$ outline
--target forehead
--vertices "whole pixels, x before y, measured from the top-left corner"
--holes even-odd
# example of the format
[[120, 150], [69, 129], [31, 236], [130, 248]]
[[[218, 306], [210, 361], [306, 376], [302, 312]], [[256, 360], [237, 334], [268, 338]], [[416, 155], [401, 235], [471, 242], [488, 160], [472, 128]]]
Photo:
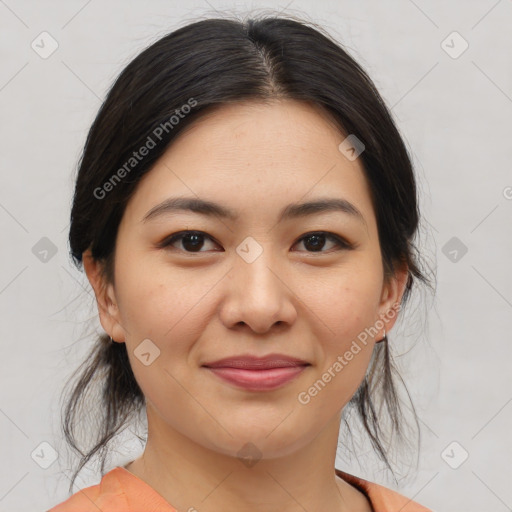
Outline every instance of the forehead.
[[309, 103], [289, 100], [268, 103], [258, 102], [233, 103], [212, 109], [189, 125], [171, 144], [152, 169], [142, 179], [128, 206], [140, 222], [150, 208], [169, 197], [184, 195], [225, 203], [238, 212], [277, 207], [276, 211], [283, 205], [320, 196], [338, 196], [358, 204], [358, 209], [371, 216], [372, 208], [369, 190], [361, 160], [350, 161], [337, 148], [346, 136], [322, 109]]
[[[298, 143], [297, 136], [309, 140], [310, 150], [319, 144], [318, 136], [325, 138], [330, 136], [336, 138], [340, 136], [341, 130], [334, 117], [326, 108], [311, 102], [287, 99], [277, 100], [249, 100], [210, 106], [202, 113], [180, 133], [174, 144], [180, 139], [192, 137], [221, 141], [226, 145], [236, 145], [237, 141], [243, 139], [246, 143], [248, 137], [255, 136], [254, 143], [270, 142], [269, 146], [274, 146], [280, 143], [289, 146]], [[330, 142], [325, 140], [326, 145]], [[276, 133], [279, 137], [275, 138]]]

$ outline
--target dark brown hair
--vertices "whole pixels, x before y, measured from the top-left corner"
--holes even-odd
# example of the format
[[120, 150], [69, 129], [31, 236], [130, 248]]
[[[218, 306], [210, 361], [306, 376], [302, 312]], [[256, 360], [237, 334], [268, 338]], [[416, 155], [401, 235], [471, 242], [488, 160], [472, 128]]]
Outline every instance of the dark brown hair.
[[[113, 84], [90, 129], [80, 161], [72, 207], [69, 237], [70, 250], [75, 266], [81, 267], [83, 251], [90, 249], [94, 259], [103, 263], [104, 277], [114, 283], [114, 260], [117, 231], [126, 205], [140, 181], [179, 134], [195, 120], [221, 105], [246, 100], [271, 101], [281, 98], [310, 102], [324, 110], [345, 134], [355, 134], [366, 146], [360, 157], [371, 190], [386, 277], [390, 277], [398, 266], [407, 264], [409, 273], [402, 304], [408, 300], [413, 283], [418, 280], [430, 286], [429, 280], [420, 268], [419, 254], [414, 243], [419, 221], [416, 184], [411, 161], [403, 141], [384, 102], [367, 74], [345, 50], [320, 28], [308, 22], [287, 17], [266, 16], [256, 19], [207, 19], [189, 24], [163, 37], [147, 48], [128, 64]], [[103, 474], [108, 443], [124, 428], [131, 417], [145, 408], [145, 400], [132, 372], [124, 343], [111, 343], [107, 335], [101, 335], [77, 373], [77, 379], [63, 410], [63, 430], [67, 443], [80, 454], [81, 460], [70, 485], [90, 458], [101, 454]], [[382, 440], [383, 406], [392, 426], [393, 436], [401, 437], [405, 422], [393, 374], [397, 374], [388, 342], [376, 345], [370, 366], [360, 387], [348, 405], [356, 411], [377, 453], [392, 471]], [[78, 445], [76, 434], [86, 393], [100, 392], [95, 401], [95, 442], [83, 450]], [[128, 171], [126, 165], [135, 151], [147, 143], [150, 136], [155, 146]], [[106, 182], [112, 183], [104, 197]], [[172, 121], [172, 116], [179, 116], [179, 122]], [[111, 181], [116, 172], [119, 180]]]

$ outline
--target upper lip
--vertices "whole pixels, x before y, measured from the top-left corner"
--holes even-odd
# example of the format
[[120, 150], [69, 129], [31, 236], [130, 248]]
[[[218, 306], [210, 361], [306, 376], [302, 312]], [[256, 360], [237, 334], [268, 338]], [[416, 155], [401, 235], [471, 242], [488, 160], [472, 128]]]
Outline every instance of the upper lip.
[[241, 355], [224, 358], [216, 361], [203, 364], [203, 366], [211, 368], [233, 368], [253, 370], [261, 370], [273, 368], [303, 366], [311, 364], [301, 359], [280, 354], [271, 354], [263, 357], [259, 357], [250, 355]]

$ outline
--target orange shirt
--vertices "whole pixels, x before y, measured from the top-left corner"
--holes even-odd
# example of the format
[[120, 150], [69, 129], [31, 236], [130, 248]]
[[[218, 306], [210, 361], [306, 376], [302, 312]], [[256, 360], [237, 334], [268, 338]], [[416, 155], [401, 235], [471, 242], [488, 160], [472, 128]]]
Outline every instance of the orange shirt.
[[[99, 484], [88, 487], [74, 494], [65, 501], [52, 508], [48, 512], [178, 512], [168, 502], [149, 485], [123, 467], [118, 466], [104, 475]], [[392, 490], [380, 485], [349, 474], [336, 469], [336, 474], [341, 478], [357, 488], [367, 496], [375, 512], [431, 512], [430, 510]]]

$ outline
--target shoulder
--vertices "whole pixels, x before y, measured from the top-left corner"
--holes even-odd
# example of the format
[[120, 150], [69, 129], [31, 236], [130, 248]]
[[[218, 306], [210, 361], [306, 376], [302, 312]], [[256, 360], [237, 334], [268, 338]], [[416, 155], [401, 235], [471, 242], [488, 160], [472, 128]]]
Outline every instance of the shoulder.
[[336, 474], [341, 478], [353, 485], [365, 494], [368, 498], [375, 512], [432, 512], [431, 510], [393, 490], [378, 484], [344, 472], [340, 470], [336, 469]]
[[99, 484], [85, 488], [75, 493], [65, 501], [52, 508], [46, 512], [98, 512], [99, 510], [111, 512], [175, 512], [177, 511], [146, 483], [122, 467], [116, 467], [104, 475]]
[[100, 483], [83, 489], [75, 493], [65, 501], [52, 508], [46, 512], [96, 512], [100, 511], [117, 512], [177, 512], [164, 498], [145, 482], [134, 475], [123, 467], [117, 466], [102, 477]]
[[117, 478], [118, 474], [117, 467], [103, 476], [100, 483], [80, 490], [61, 503], [52, 508], [48, 512], [98, 512], [98, 510], [109, 510], [109, 512], [128, 511], [128, 506], [126, 496], [121, 481]]

